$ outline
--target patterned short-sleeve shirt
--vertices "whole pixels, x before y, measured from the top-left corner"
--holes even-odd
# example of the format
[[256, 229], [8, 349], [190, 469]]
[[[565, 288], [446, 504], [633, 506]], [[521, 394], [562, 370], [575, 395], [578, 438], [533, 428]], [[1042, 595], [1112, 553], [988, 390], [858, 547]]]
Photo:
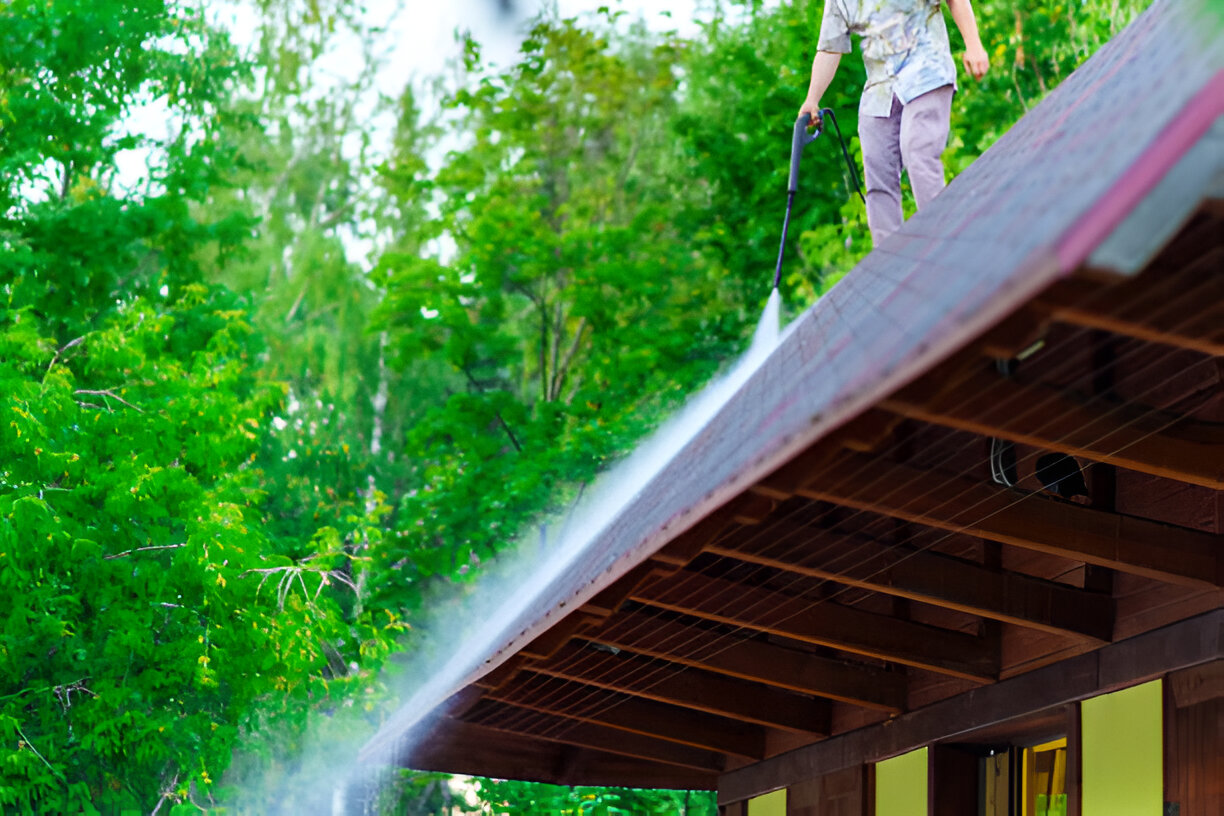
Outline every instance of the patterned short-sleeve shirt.
[[867, 78], [860, 104], [860, 115], [889, 116], [894, 93], [903, 104], [931, 90], [956, 82], [956, 69], [939, 0], [826, 0], [818, 46], [821, 51], [847, 53], [851, 50], [850, 33], [860, 35]]

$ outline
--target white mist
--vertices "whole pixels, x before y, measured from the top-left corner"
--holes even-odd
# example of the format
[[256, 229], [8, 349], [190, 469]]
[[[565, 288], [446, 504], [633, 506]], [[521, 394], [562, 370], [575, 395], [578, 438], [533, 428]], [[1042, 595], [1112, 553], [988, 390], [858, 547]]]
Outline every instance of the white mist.
[[509, 552], [502, 554], [477, 581], [477, 591], [468, 593], [462, 621], [450, 620], [433, 628], [434, 636], [454, 648], [442, 663], [418, 667], [405, 682], [405, 702], [361, 751], [361, 762], [375, 767], [389, 762], [412, 746], [404, 737], [428, 714], [474, 674], [484, 658], [509, 642], [514, 633], [508, 630], [543, 591], [566, 572], [609, 523], [615, 519], [641, 490], [701, 431], [777, 347], [780, 334], [780, 293], [774, 288], [764, 310], [750, 346], [730, 370], [706, 387], [629, 456], [596, 482], [577, 509], [555, 524], [558, 540], [549, 542], [542, 557], [538, 535], [527, 535]]

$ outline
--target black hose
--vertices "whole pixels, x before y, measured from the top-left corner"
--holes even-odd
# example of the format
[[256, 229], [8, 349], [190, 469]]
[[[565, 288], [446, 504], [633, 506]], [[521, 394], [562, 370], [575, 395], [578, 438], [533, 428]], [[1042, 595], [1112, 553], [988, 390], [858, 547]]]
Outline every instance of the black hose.
[[819, 114], [822, 120], [827, 115], [834, 127], [837, 138], [847, 167], [855, 184], [855, 188], [864, 204], [866, 203], [865, 196], [857, 172], [855, 164], [850, 156], [844, 139], [841, 133], [833, 110], [829, 108], [825, 108], [820, 110]]

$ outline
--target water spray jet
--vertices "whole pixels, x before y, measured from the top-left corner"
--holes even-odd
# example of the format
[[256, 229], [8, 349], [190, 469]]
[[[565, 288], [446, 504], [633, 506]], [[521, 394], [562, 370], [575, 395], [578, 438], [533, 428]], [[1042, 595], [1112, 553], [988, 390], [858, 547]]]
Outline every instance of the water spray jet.
[[[350, 813], [352, 798], [371, 784], [377, 785], [378, 771], [410, 753], [411, 746], [430, 732], [430, 720], [448, 697], [476, 677], [493, 668], [520, 627], [526, 625], [524, 615], [542, 595], [578, 567], [582, 557], [601, 540], [602, 535], [663, 470], [745, 384], [779, 344], [781, 337], [779, 280], [791, 210], [798, 185], [798, 167], [803, 147], [817, 139], [821, 132], [809, 133], [810, 117], [804, 115], [795, 124], [786, 218], [774, 286], [748, 350], [725, 374], [702, 390], [676, 415], [584, 495], [556, 527], [547, 529], [548, 546], [541, 548], [533, 535], [519, 540], [519, 547], [498, 557], [500, 564], [490, 565], [478, 581], [483, 590], [469, 595], [462, 620], [450, 620], [433, 634], [453, 647], [444, 659], [436, 662], [426, 659], [403, 688], [403, 702], [361, 749], [354, 769], [332, 792], [333, 814]], [[821, 124], [825, 115], [835, 123], [830, 109], [820, 111]]]

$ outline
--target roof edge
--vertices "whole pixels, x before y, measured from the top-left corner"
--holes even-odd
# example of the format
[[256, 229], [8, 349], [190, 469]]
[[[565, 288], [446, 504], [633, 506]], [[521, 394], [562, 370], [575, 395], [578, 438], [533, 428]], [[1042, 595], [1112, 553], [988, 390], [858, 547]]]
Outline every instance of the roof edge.
[[1061, 271], [1067, 275], [1086, 262], [1094, 250], [1101, 245], [1189, 150], [1206, 134], [1217, 118], [1224, 114], [1224, 69], [1219, 69], [1172, 120], [1164, 133], [1147, 147], [1132, 167], [1075, 223], [1056, 241], [1054, 249]]

